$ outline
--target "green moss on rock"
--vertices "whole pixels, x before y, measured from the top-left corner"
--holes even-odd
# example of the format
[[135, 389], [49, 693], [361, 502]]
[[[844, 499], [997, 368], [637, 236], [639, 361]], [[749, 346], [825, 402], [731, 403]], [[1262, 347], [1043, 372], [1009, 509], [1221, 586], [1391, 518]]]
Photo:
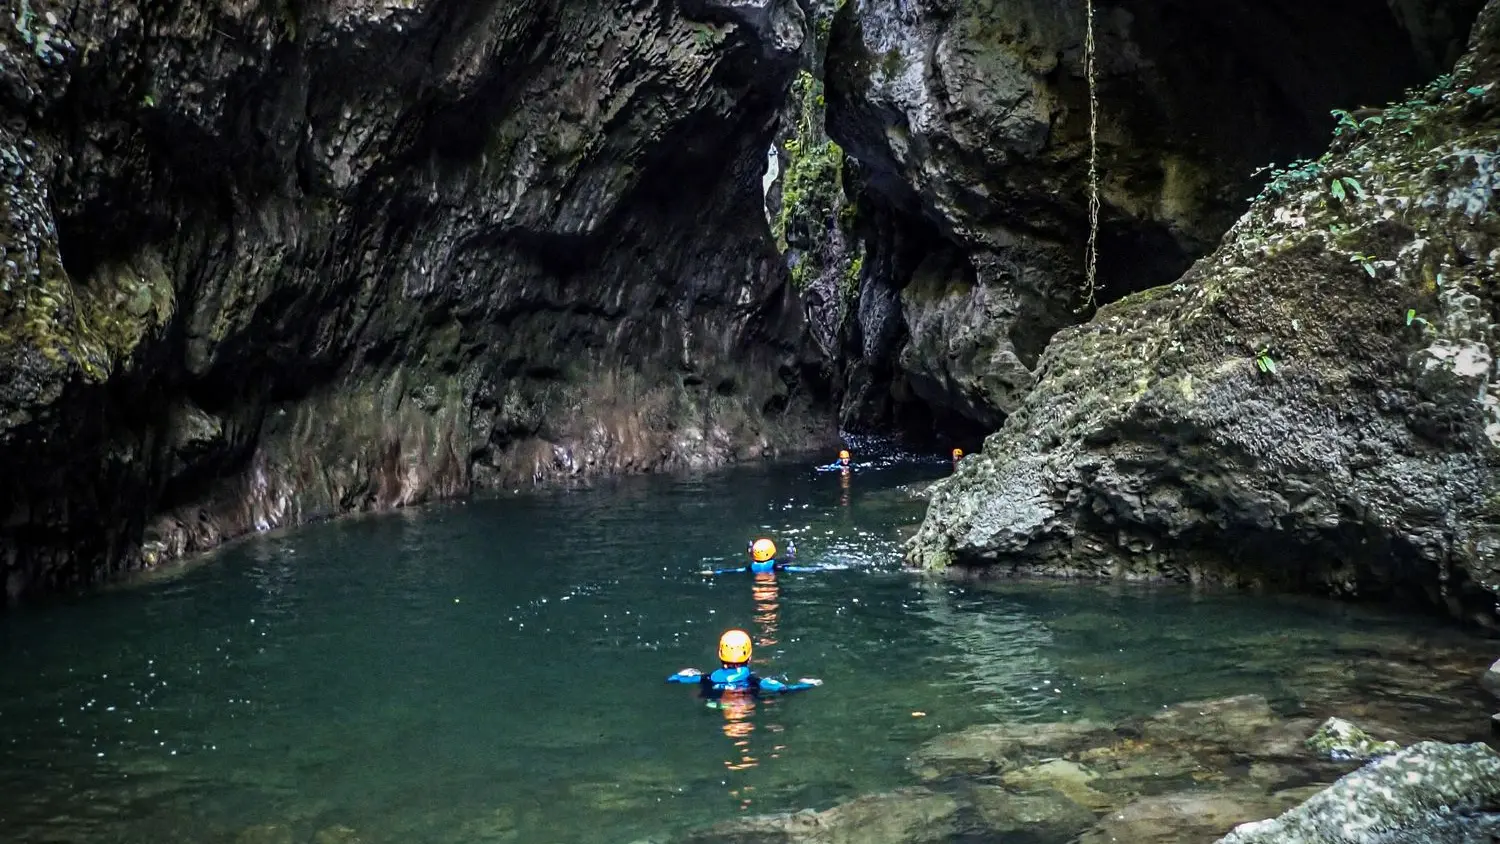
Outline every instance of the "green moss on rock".
[[1500, 625], [1494, 552], [1500, 532], [1483, 504], [1495, 494], [1500, 446], [1500, 384], [1493, 376], [1499, 245], [1500, 110], [1495, 107], [1500, 48], [1500, 3], [1491, 2], [1456, 80], [1388, 107], [1392, 117], [1337, 136], [1312, 175], [1288, 178], [1256, 200], [1217, 248], [1178, 280], [1102, 307], [1090, 323], [1059, 332], [1039, 362], [1040, 380], [995, 436], [935, 490], [925, 523], [907, 546], [910, 563], [938, 567], [955, 562], [1062, 576], [1174, 579], [1428, 601], [1463, 619]]
[[1306, 742], [1307, 748], [1320, 755], [1335, 761], [1364, 760], [1397, 752], [1401, 747], [1394, 741], [1377, 741], [1366, 731], [1347, 721], [1334, 717], [1324, 722]]

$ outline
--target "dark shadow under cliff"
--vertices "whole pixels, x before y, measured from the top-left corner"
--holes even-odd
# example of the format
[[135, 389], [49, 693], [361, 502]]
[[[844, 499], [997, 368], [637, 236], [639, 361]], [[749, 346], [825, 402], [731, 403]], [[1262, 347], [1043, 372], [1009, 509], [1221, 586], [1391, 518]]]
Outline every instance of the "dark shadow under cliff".
[[208, 547], [243, 532], [554, 477], [710, 465], [808, 446], [829, 437], [819, 363], [766, 232], [759, 187], [765, 147], [802, 48], [804, 19], [790, 0], [743, 3], [550, 4], [433, 0], [380, 9], [321, 2], [229, 4], [192, 0], [88, 10], [40, 0], [5, 17], [0, 73], [0, 159], [16, 179], [0, 209], [7, 263], [0, 272], [0, 560], [9, 599], [87, 585], [118, 571]]

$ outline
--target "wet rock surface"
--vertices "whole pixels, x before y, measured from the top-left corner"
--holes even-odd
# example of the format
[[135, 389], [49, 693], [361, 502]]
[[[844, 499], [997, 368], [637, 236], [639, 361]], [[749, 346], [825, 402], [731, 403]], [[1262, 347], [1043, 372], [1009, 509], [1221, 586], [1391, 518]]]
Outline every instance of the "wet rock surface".
[[806, 20], [795, 2], [580, 4], [464, 2], [242, 4], [213, 0], [75, 8], [52, 0], [32, 0], [0, 11], [0, 167], [8, 173], [0, 214], [0, 572], [8, 599], [76, 587], [268, 527], [560, 477], [717, 464], [807, 446], [832, 434], [815, 407], [818, 360], [765, 229], [760, 181], [776, 114], [803, 52]]
[[1309, 748], [1336, 761], [1355, 760], [1364, 760], [1393, 753], [1400, 749], [1396, 742], [1376, 740], [1361, 728], [1342, 719], [1334, 717], [1327, 720], [1307, 742]]
[[857, 841], [872, 844], [935, 844], [951, 840], [957, 831], [956, 817], [960, 806], [953, 797], [918, 788], [860, 798], [821, 812], [810, 811], [750, 818], [718, 825], [679, 840], [696, 844], [719, 842], [731, 844], [852, 844]]
[[[832, 20], [827, 80], [828, 134], [859, 162], [858, 200], [865, 250], [856, 333], [866, 341], [851, 347], [844, 412], [846, 426], [903, 418], [902, 406], [922, 406], [949, 431], [964, 423], [991, 431], [1018, 409], [1041, 371], [1039, 356], [1053, 333], [1078, 321], [1085, 295], [1089, 130], [1084, 4], [1033, 0], [973, 2], [849, 0]], [[1172, 280], [1213, 247], [1243, 209], [1259, 166], [1314, 153], [1322, 145], [1329, 109], [1386, 101], [1452, 67], [1482, 0], [1447, 3], [1238, 1], [1215, 3], [1118, 1], [1095, 3], [1099, 120], [1100, 302]], [[1322, 40], [1331, 31], [1371, 59], [1358, 71]]]
[[1496, 511], [1500, 429], [1491, 354], [1497, 308], [1493, 280], [1500, 241], [1492, 152], [1500, 143], [1496, 58], [1500, 45], [1500, 9], [1491, 3], [1476, 23], [1472, 47], [1455, 73], [1386, 108], [1381, 119], [1343, 129], [1326, 156], [1280, 173], [1215, 251], [1174, 283], [1138, 293], [1104, 307], [1092, 321], [1057, 335], [1038, 366], [1039, 383], [997, 434], [934, 489], [927, 518], [907, 550], [912, 564], [939, 569], [956, 564], [1057, 576], [1162, 579], [1298, 590], [1430, 604], [1471, 623], [1495, 624], [1500, 511]]
[[1242, 826], [1220, 840], [1221, 844], [1325, 844], [1373, 844], [1377, 842], [1426, 842], [1452, 844], [1489, 841], [1500, 829], [1500, 757], [1486, 744], [1450, 745], [1425, 741], [1373, 763], [1343, 778], [1295, 809], [1279, 817]]
[[1500, 698], [1500, 660], [1496, 660], [1481, 676], [1480, 683], [1484, 690], [1494, 697]]
[[1079, 844], [1127, 844], [1131, 842], [1150, 842], [1154, 844], [1192, 844], [1209, 841], [1237, 823], [1259, 818], [1294, 805], [1297, 799], [1296, 793], [1267, 794], [1250, 791], [1229, 791], [1218, 793], [1178, 793], [1142, 798], [1104, 816], [1099, 823], [1078, 839]]

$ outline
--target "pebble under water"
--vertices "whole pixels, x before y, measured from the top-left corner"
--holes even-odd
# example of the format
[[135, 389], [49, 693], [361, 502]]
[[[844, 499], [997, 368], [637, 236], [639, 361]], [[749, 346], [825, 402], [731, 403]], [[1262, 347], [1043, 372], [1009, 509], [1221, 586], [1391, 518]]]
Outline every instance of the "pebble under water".
[[[811, 808], [914, 783], [907, 756], [933, 736], [979, 723], [1139, 718], [1176, 702], [1254, 693], [1286, 712], [1364, 716], [1447, 740], [1481, 737], [1486, 715], [1474, 679], [1486, 663], [1483, 647], [1435, 623], [1337, 604], [1154, 588], [1011, 582], [982, 586], [919, 578], [899, 570], [900, 529], [920, 519], [924, 504], [896, 487], [946, 474], [946, 461], [896, 460], [859, 465], [849, 476], [800, 464], [748, 467], [699, 476], [636, 477], [341, 521], [248, 539], [169, 577], [0, 618], [0, 840], [34, 842], [628, 842], [754, 814]], [[752, 632], [759, 672], [823, 678], [823, 688], [750, 706], [712, 706], [663, 678], [682, 667], [713, 668], [717, 635], [733, 626]], [[800, 563], [845, 566], [829, 572], [702, 577], [700, 569], [739, 564], [750, 538], [795, 539]]]

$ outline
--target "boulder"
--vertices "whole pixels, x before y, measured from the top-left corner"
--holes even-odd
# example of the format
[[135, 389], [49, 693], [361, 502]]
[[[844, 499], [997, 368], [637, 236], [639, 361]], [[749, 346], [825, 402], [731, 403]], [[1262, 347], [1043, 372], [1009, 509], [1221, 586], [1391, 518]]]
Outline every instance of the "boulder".
[[1175, 282], [1125, 297], [1100, 309], [1091, 322], [1059, 332], [1038, 364], [1038, 384], [977, 454], [935, 485], [924, 524], [907, 546], [907, 560], [917, 567], [976, 566], [994, 572], [1212, 583], [1389, 599], [1435, 606], [1469, 622], [1496, 624], [1500, 566], [1500, 386], [1489, 350], [1499, 347], [1495, 274], [1500, 268], [1499, 180], [1491, 151], [1500, 145], [1500, 5], [1491, 2], [1476, 23], [1470, 51], [1455, 72], [1385, 108], [1382, 119], [1343, 128], [1325, 155], [1279, 172], [1216, 249]]
[[1452, 745], [1434, 742], [1423, 742], [1376, 761], [1344, 777], [1295, 808], [1273, 819], [1243, 824], [1219, 840], [1218, 844], [1461, 844], [1493, 841], [1489, 836], [1500, 833], [1500, 753], [1483, 744]]
[[1400, 749], [1398, 743], [1391, 741], [1377, 741], [1364, 730], [1345, 720], [1330, 716], [1306, 742], [1308, 748], [1321, 755], [1336, 761], [1362, 761], [1396, 752]]

